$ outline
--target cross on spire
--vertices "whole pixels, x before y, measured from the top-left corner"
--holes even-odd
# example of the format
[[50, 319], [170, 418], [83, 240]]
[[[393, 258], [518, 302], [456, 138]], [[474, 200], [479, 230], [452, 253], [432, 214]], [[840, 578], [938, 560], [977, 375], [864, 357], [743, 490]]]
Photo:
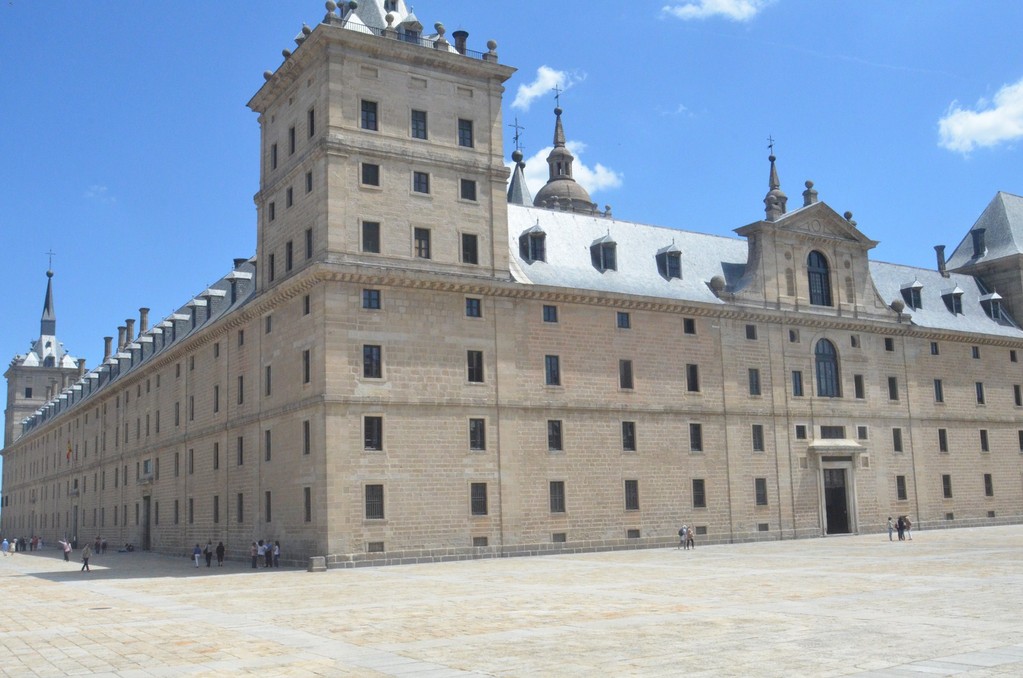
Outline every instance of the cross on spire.
[[514, 129], [515, 133], [513, 137], [515, 149], [520, 151], [522, 150], [521, 141], [521, 133], [525, 128], [518, 123], [517, 116], [515, 118], [514, 124], [508, 125], [510, 127]]
[[774, 140], [773, 138], [770, 134], [767, 139], [769, 142], [768, 148], [771, 155], [774, 155]]
[[556, 94], [555, 99], [556, 97], [556, 106], [560, 108], [560, 93], [564, 91], [560, 86], [556, 84], [552, 89]]
[[51, 247], [49, 251], [44, 254], [48, 254], [48, 269], [52, 269], [52, 258], [56, 253], [52, 251]]

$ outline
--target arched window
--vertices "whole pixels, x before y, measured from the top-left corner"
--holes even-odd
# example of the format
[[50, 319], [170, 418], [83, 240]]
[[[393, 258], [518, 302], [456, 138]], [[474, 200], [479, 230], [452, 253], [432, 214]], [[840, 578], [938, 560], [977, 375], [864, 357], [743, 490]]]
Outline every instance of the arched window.
[[810, 296], [811, 305], [832, 306], [832, 298], [830, 284], [829, 266], [823, 254], [816, 250], [809, 253], [807, 266]]
[[815, 349], [815, 359], [817, 379], [817, 395], [821, 397], [840, 397], [840, 383], [837, 352], [833, 343], [826, 339], [820, 339], [817, 343]]

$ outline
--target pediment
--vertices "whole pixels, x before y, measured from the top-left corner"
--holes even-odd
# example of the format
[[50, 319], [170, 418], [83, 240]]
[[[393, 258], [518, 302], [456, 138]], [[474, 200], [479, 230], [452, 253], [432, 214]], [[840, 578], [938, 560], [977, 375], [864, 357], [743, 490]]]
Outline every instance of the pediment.
[[823, 202], [819, 202], [812, 205], [800, 208], [784, 215], [772, 222], [762, 220], [737, 229], [736, 234], [746, 237], [756, 232], [771, 229], [779, 232], [786, 232], [816, 240], [835, 240], [856, 243], [865, 250], [873, 249], [879, 242], [868, 238], [851, 223]]

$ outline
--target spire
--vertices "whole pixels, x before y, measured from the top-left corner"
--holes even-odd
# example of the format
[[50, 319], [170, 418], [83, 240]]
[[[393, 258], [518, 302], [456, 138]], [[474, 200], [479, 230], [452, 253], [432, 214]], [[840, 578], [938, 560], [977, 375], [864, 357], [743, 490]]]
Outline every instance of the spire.
[[523, 155], [521, 151], [517, 149], [511, 154], [515, 165], [509, 187], [507, 196], [509, 204], [527, 205], [531, 205], [533, 201], [525, 182], [524, 175], [525, 162], [523, 160]]
[[54, 274], [52, 270], [47, 270], [46, 275], [48, 277], [40, 328], [40, 334], [46, 336], [55, 336], [56, 319], [54, 310], [52, 288], [52, 278]]
[[769, 185], [769, 191], [764, 199], [766, 218], [767, 221], [774, 221], [781, 216], [786, 213], [787, 196], [780, 189], [780, 182], [775, 164], [776, 158], [772, 153], [769, 157], [770, 164]]
[[556, 120], [554, 134], [554, 146], [547, 158], [549, 169], [549, 179], [545, 186], [541, 188], [533, 202], [534, 206], [543, 207], [558, 206], [555, 208], [582, 213], [594, 213], [596, 208], [587, 191], [573, 179], [573, 167], [574, 157], [567, 147], [561, 117], [563, 110], [559, 106], [554, 109]]
[[561, 119], [562, 110], [560, 107], [556, 107], [554, 111], [556, 118], [554, 137], [553, 143], [556, 148], [566, 148], [566, 143], [565, 136]]

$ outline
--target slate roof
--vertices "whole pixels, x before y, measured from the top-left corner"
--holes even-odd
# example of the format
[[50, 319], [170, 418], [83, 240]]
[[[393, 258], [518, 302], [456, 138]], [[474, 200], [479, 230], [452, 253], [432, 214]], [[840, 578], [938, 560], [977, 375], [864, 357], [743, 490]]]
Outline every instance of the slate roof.
[[986, 252], [979, 257], [973, 258], [973, 239], [969, 231], [947, 260], [947, 267], [953, 269], [997, 259], [1012, 255], [1023, 253], [1023, 197], [999, 191], [972, 227], [971, 231], [981, 228], [985, 229]]

